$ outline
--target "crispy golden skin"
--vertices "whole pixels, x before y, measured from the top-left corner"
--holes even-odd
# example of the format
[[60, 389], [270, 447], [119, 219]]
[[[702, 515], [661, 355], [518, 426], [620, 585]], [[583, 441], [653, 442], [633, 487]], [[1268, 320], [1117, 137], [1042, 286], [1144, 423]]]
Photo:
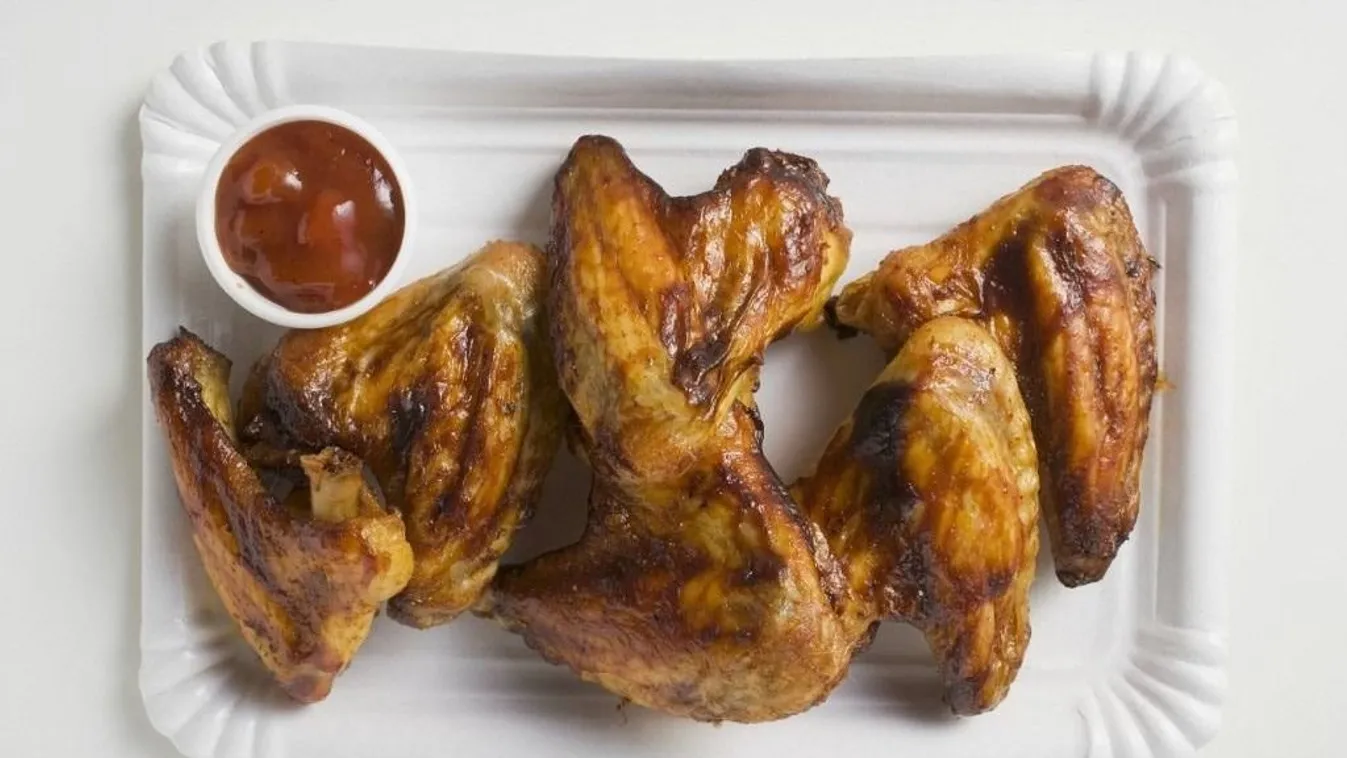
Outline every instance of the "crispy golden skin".
[[600, 136], [580, 138], [556, 178], [550, 251], [552, 334], [559, 378], [589, 437], [589, 446], [600, 448], [617, 475], [632, 471], [641, 481], [674, 479], [702, 461], [703, 451], [718, 434], [733, 405], [750, 401], [766, 344], [799, 326], [816, 324], [829, 293], [847, 260], [851, 234], [842, 223], [840, 203], [825, 194], [826, 178], [810, 160], [756, 148], [720, 176], [713, 190], [696, 196], [672, 198], [633, 166], [618, 143]]
[[284, 444], [313, 449], [336, 444], [367, 460], [391, 504], [402, 513], [415, 555], [415, 569], [407, 588], [389, 603], [389, 615], [408, 625], [427, 627], [446, 622], [473, 605], [489, 582], [516, 529], [528, 519], [559, 443], [564, 407], [547, 350], [541, 297], [546, 283], [542, 251], [520, 243], [492, 242], [461, 265], [408, 285], [360, 318], [328, 329], [288, 332], [252, 374], [244, 400], [245, 436], [256, 442], [279, 437]]
[[842, 677], [859, 640], [842, 625], [833, 604], [840, 601], [840, 570], [763, 457], [752, 399], [765, 346], [794, 328], [814, 325], [848, 255], [850, 237], [837, 202], [826, 195], [826, 177], [807, 159], [757, 148], [701, 195], [673, 199], [632, 165], [619, 144], [605, 137], [582, 137], [557, 175], [553, 204], [549, 304], [554, 352], [561, 385], [577, 413], [577, 445], [594, 469], [588, 526], [580, 542], [501, 572], [481, 612], [495, 616], [544, 655], [638, 704], [702, 720], [764, 721], [797, 713], [822, 699]]
[[986, 325], [1015, 362], [1020, 385], [1033, 421], [1043, 483], [1042, 504], [1049, 528], [1057, 576], [1070, 587], [1100, 580], [1135, 524], [1139, 499], [1139, 475], [1157, 372], [1154, 341], [1153, 259], [1146, 253], [1122, 194], [1112, 183], [1089, 168], [1072, 166], [1050, 171], [933, 242], [892, 252], [876, 271], [845, 287], [829, 311], [838, 326], [869, 332], [888, 350], [898, 350], [918, 326], [937, 316], [953, 315], [976, 319]]
[[1018, 671], [1029, 639], [1028, 599], [1038, 548], [1038, 473], [1031, 426], [1009, 362], [991, 336], [971, 321], [941, 317], [917, 329], [831, 440], [815, 472], [792, 488], [809, 517], [821, 528], [844, 571], [848, 592], [843, 614], [849, 627], [861, 628], [882, 620], [904, 621], [923, 629], [945, 681], [945, 699], [957, 714], [970, 715], [988, 710], [1002, 701]]
[[[365, 482], [363, 464], [351, 454], [330, 447], [315, 455], [282, 454], [275, 469], [255, 470], [236, 447], [227, 387], [230, 363], [185, 329], [176, 338], [155, 347], [148, 358], [148, 372], [156, 415], [167, 438], [175, 478], [197, 547], [210, 580], [242, 634], [287, 693], [303, 703], [322, 700], [364, 640], [379, 606], [404, 586], [412, 572], [412, 554], [399, 516], [385, 511], [377, 494]], [[270, 490], [282, 495], [290, 482], [301, 486], [281, 500]], [[275, 488], [266, 487], [258, 474], [266, 474]]]

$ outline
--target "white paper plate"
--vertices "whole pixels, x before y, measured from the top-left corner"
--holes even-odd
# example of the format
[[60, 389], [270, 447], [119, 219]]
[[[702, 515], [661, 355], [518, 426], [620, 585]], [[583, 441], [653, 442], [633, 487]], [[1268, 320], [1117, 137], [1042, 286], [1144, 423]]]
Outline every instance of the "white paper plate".
[[[873, 749], [923, 757], [1181, 756], [1207, 741], [1217, 728], [1225, 683], [1224, 533], [1229, 499], [1235, 126], [1222, 90], [1184, 60], [1145, 54], [798, 62], [662, 62], [497, 56], [287, 43], [217, 46], [183, 55], [153, 81], [140, 116], [144, 147], [144, 350], [184, 324], [235, 359], [235, 382], [278, 333], [235, 307], [210, 279], [196, 249], [191, 210], [204, 164], [235, 124], [269, 107], [302, 102], [344, 107], [376, 124], [403, 154], [421, 194], [422, 231], [412, 276], [447, 265], [497, 236], [544, 242], [552, 173], [577, 135], [598, 131], [622, 140], [639, 166], [675, 193], [700, 192], [752, 145], [784, 149], [815, 157], [827, 172], [855, 236], [847, 281], [870, 269], [891, 248], [929, 239], [1045, 169], [1071, 161], [1092, 164], [1124, 189], [1150, 250], [1163, 264], [1158, 281], [1160, 365], [1172, 388], [1157, 397], [1146, 461], [1141, 519], [1105, 582], [1071, 591], [1053, 581], [1046, 551], [1032, 599], [1033, 638], [1023, 670], [1002, 707], [965, 721], [946, 716], [929, 656], [915, 631], [888, 624], [828, 702], [802, 715], [766, 725], [709, 727], [619, 705], [616, 697], [540, 660], [515, 637], [473, 617], [421, 633], [382, 618], [327, 702], [303, 708], [284, 703], [235, 633], [200, 569], [148, 401], [144, 411], [142, 690], [151, 722], [190, 757], [248, 758], [487, 755], [685, 756], [817, 755]], [[790, 339], [770, 350], [760, 395], [768, 457], [787, 481], [808, 466], [881, 366], [877, 350], [863, 338], [842, 343], [822, 334]], [[578, 534], [589, 474], [569, 458], [557, 464], [537, 520], [520, 536], [516, 557], [568, 541]]]

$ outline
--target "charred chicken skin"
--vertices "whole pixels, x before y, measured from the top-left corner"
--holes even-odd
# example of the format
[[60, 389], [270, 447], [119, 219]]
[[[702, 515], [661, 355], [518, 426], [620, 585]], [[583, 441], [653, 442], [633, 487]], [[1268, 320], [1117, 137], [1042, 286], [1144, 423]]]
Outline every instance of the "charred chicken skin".
[[502, 571], [482, 612], [495, 616], [548, 658], [641, 705], [702, 720], [764, 721], [797, 713], [822, 699], [839, 682], [860, 640], [843, 626], [834, 608], [841, 599], [841, 570], [764, 458], [752, 396], [764, 350], [773, 339], [820, 322], [823, 306], [848, 257], [850, 235], [820, 170], [806, 158], [759, 149], [750, 151], [705, 194], [672, 198], [634, 167], [619, 144], [604, 137], [584, 137], [576, 143], [557, 176], [553, 204], [549, 302], [554, 355], [562, 388], [577, 413], [576, 445], [594, 469], [587, 528], [580, 542]]
[[244, 438], [258, 445], [277, 444], [310, 450], [336, 445], [365, 459], [377, 478], [390, 504], [401, 513], [415, 557], [414, 571], [405, 589], [389, 602], [389, 615], [410, 626], [427, 627], [446, 622], [474, 604], [490, 581], [517, 528], [529, 517], [559, 442], [564, 405], [545, 345], [542, 304], [546, 273], [541, 251], [527, 245], [498, 241], [485, 247], [461, 265], [408, 285], [364, 315], [346, 324], [319, 330], [289, 332], [255, 368], [243, 395]]
[[1074, 166], [1052, 170], [931, 243], [892, 252], [875, 271], [844, 288], [829, 311], [835, 326], [869, 333], [887, 350], [898, 351], [919, 326], [939, 316], [960, 316], [982, 322], [1014, 362], [1018, 380], [1033, 422], [1042, 478], [1041, 504], [1048, 524], [1057, 576], [1068, 587], [1100, 580], [1133, 528], [1138, 513], [1140, 469], [1157, 373], [1154, 331], [1155, 297], [1151, 283], [1157, 263], [1146, 253], [1124, 198], [1115, 185], [1089, 168]]
[[158, 420], [166, 435], [173, 471], [197, 548], [210, 581], [244, 637], [286, 693], [303, 703], [323, 700], [366, 637], [378, 608], [405, 585], [412, 572], [412, 552], [398, 514], [387, 511], [358, 457], [332, 447], [312, 454], [276, 450], [255, 468], [237, 445], [228, 395], [229, 361], [187, 331], [153, 349], [148, 359], [150, 389]]
[[882, 620], [906, 621], [923, 631], [939, 666], [945, 686], [945, 699], [955, 713], [969, 715], [989, 710], [1004, 698], [1019, 669], [1029, 640], [1028, 592], [1033, 579], [1038, 546], [1038, 476], [1032, 429], [1009, 362], [989, 333], [971, 321], [941, 317], [918, 328], [860, 401], [857, 408], [830, 441], [814, 473], [792, 488], [806, 513], [823, 531], [847, 581], [843, 617], [850, 628], [861, 629]]

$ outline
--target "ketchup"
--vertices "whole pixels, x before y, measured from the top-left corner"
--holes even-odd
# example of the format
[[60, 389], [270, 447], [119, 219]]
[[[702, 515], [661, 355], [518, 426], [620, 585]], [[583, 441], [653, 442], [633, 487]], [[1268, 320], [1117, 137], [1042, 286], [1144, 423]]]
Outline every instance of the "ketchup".
[[402, 243], [405, 219], [401, 190], [385, 158], [367, 141], [347, 128], [320, 121], [295, 121], [268, 128], [244, 144], [227, 163], [215, 196], [217, 238], [229, 267], [250, 283], [259, 293], [291, 311], [307, 313], [327, 312], [352, 304], [371, 291], [387, 275]]

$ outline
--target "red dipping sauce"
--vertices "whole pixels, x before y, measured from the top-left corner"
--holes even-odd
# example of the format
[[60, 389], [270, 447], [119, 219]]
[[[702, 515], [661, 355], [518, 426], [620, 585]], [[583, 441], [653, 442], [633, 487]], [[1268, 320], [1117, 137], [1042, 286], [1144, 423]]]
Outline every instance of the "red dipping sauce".
[[227, 265], [267, 298], [293, 312], [322, 313], [348, 306], [372, 291], [389, 272], [403, 240], [405, 221], [402, 192], [386, 159], [369, 142], [351, 130], [326, 122], [309, 120], [284, 123], [265, 130], [244, 144], [225, 165], [215, 196], [216, 234]]

